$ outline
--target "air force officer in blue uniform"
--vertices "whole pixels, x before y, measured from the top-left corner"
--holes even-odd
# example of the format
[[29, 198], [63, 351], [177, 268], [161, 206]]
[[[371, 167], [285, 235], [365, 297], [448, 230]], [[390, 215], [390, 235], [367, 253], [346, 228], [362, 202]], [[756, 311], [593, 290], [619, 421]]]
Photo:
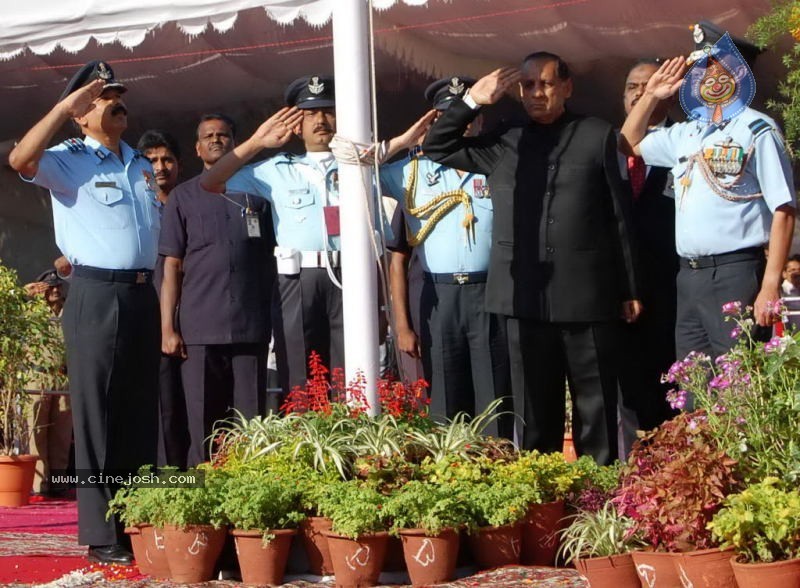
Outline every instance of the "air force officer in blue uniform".
[[[141, 465], [155, 463], [156, 449], [159, 348], [159, 314], [157, 297], [151, 281], [156, 258], [160, 219], [152, 169], [148, 160], [120, 139], [127, 126], [127, 109], [121, 96], [127, 88], [115, 80], [110, 66], [99, 60], [85, 65], [69, 82], [57, 105], [24, 136], [9, 156], [10, 164], [24, 179], [51, 191], [56, 243], [74, 268], [70, 293], [63, 316], [75, 434], [76, 468], [82, 474], [133, 472]], [[129, 564], [133, 557], [121, 544], [121, 526], [114, 520], [106, 521], [107, 503], [116, 489], [112, 484], [78, 488], [79, 543], [89, 545], [89, 561]], [[47, 150], [55, 133], [70, 119], [79, 127], [85, 139], [72, 139]]]

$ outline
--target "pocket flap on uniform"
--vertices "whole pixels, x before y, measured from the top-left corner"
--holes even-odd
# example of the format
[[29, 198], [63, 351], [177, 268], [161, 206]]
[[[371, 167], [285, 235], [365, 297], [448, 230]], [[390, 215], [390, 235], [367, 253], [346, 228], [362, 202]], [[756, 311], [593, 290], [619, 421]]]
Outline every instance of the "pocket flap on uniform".
[[94, 199], [103, 204], [107, 205], [111, 205], [118, 202], [123, 199], [124, 196], [122, 190], [115, 188], [96, 188], [90, 191], [90, 193]]
[[315, 200], [313, 192], [309, 188], [304, 189], [290, 190], [287, 195], [286, 202], [286, 207], [296, 209], [305, 207], [313, 204]]

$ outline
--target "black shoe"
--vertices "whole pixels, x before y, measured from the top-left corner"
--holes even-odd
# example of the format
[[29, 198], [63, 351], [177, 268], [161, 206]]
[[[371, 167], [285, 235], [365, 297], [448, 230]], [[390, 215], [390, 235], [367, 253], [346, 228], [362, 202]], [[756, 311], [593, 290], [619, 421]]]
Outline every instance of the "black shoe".
[[95, 546], [89, 546], [87, 559], [91, 562], [103, 564], [108, 564], [131, 565], [133, 560], [132, 553], [120, 545], [116, 544], [111, 545]]

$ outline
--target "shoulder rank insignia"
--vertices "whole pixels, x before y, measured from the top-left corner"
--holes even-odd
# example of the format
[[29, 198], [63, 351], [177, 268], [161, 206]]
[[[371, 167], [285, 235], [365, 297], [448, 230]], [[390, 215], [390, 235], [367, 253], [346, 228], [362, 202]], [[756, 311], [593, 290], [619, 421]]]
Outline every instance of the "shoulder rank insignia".
[[321, 94], [324, 90], [325, 84], [319, 82], [319, 76], [313, 76], [310, 81], [308, 85], [308, 89], [311, 93], [316, 95]]
[[86, 151], [86, 147], [84, 143], [81, 139], [77, 138], [71, 138], [64, 141], [63, 143], [67, 148], [70, 152], [75, 153]]
[[426, 173], [426, 181], [428, 186], [433, 186], [438, 183], [440, 179], [440, 175], [438, 171], [436, 172], [430, 172]]
[[757, 137], [771, 129], [771, 125], [763, 119], [758, 119], [748, 124], [748, 126], [755, 137]]

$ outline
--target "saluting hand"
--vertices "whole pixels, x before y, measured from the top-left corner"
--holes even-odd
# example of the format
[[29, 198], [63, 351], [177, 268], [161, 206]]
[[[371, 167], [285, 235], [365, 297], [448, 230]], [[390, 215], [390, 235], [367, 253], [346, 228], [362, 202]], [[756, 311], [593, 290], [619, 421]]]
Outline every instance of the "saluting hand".
[[253, 137], [262, 148], [275, 148], [280, 147], [286, 143], [292, 136], [294, 129], [301, 123], [304, 113], [295, 107], [284, 107], [264, 122], [254, 133]]
[[686, 66], [684, 57], [680, 56], [668, 60], [652, 75], [647, 84], [645, 91], [648, 93], [661, 100], [668, 98], [675, 94], [678, 90], [683, 81], [684, 75], [686, 70]]
[[508, 89], [519, 82], [521, 78], [521, 73], [518, 68], [510, 67], [506, 67], [495, 70], [477, 81], [468, 91], [471, 98], [479, 105], [487, 105], [496, 103]]
[[79, 118], [85, 115], [95, 108], [94, 100], [101, 96], [105, 83], [102, 79], [97, 79], [71, 93], [60, 102], [60, 106], [67, 115], [71, 118]]

